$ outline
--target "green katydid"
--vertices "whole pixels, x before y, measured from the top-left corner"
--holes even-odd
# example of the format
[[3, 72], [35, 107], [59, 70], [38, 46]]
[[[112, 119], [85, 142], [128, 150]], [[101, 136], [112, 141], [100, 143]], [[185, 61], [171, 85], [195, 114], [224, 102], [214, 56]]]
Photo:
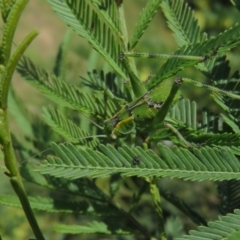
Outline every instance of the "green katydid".
[[[182, 82], [182, 78], [177, 78], [171, 88], [168, 83], [164, 82], [152, 90], [148, 91], [147, 93], [128, 104], [127, 104], [115, 115], [108, 120], [105, 121], [105, 125], [107, 129], [111, 131], [112, 136], [120, 136], [128, 134], [132, 132], [135, 127], [145, 126], [146, 129], [152, 125], [152, 120], [160, 115], [158, 119], [159, 122], [163, 122], [166, 115], [171, 104], [175, 102], [179, 98], [178, 90]], [[158, 94], [160, 90], [162, 94]]]
[[[111, 136], [114, 138], [122, 136], [129, 134], [134, 131], [135, 128], [139, 129], [143, 132], [149, 132], [149, 130], [153, 130], [159, 128], [159, 124], [164, 125], [170, 127], [175, 133], [181, 137], [177, 132], [177, 130], [167, 124], [164, 123], [164, 120], [171, 106], [179, 99], [180, 95], [178, 91], [182, 83], [186, 82], [197, 86], [209, 89], [210, 91], [218, 93], [240, 100], [240, 96], [202, 83], [191, 79], [185, 78], [176, 78], [173, 84], [169, 84], [169, 82], [164, 81], [159, 84], [148, 91], [143, 95], [122, 107], [120, 111], [110, 118], [105, 121], [105, 129], [111, 132]], [[204, 56], [196, 56], [174, 55], [158, 54], [136, 53], [129, 52], [124, 54], [119, 57], [124, 63], [125, 59], [125, 56], [132, 57], [173, 57], [177, 58], [195, 60], [199, 62], [205, 61], [217, 53], [215, 49], [211, 54]], [[129, 71], [129, 66], [125, 61], [125, 66]], [[129, 72], [132, 74], [132, 77], [136, 77], [133, 72]]]
[[[113, 138], [126, 136], [131, 133], [136, 129], [140, 132], [146, 132], [158, 130], [162, 127], [166, 127], [170, 129], [182, 140], [184, 145], [188, 147], [191, 146], [174, 127], [165, 121], [165, 119], [171, 107], [180, 97], [179, 89], [182, 83], [186, 82], [201, 87], [208, 88], [210, 91], [222, 94], [240, 100], [240, 96], [202, 83], [191, 79], [177, 77], [173, 83], [169, 83], [169, 81], [164, 81], [147, 91], [141, 96], [130, 102], [125, 104], [118, 112], [109, 119], [105, 120], [104, 125], [105, 129]], [[106, 138], [108, 135], [93, 135], [79, 138], [77, 138], [72, 142], [77, 145], [81, 140], [91, 140], [95, 138]], [[196, 63], [208, 60], [212, 56], [216, 54], [216, 50], [209, 55], [197, 57], [197, 56], [189, 57], [192, 59], [196, 60]], [[163, 55], [169, 57], [174, 57], [178, 58], [189, 59], [186, 55]], [[133, 165], [137, 164], [141, 161], [138, 156], [133, 159]], [[138, 58], [139, 56], [147, 57], [147, 53], [137, 53]], [[135, 56], [135, 53], [126, 53], [125, 56]], [[154, 54], [149, 54], [152, 57], [164, 56], [162, 55]], [[103, 130], [103, 127], [90, 120], [94, 124]], [[43, 153], [51, 149], [50, 148], [41, 152]], [[122, 59], [124, 62], [124, 57], [120, 56]], [[113, 97], [110, 93], [108, 97]], [[68, 143], [65, 142], [61, 144]]]

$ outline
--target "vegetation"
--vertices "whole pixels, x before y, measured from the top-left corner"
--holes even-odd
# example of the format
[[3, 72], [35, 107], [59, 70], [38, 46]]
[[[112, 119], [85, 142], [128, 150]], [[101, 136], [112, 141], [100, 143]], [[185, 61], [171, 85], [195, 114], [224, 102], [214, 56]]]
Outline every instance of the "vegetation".
[[[72, 214], [71, 224], [59, 224], [54, 226], [54, 231], [64, 234], [89, 234], [83, 236], [87, 239], [97, 238], [97, 234], [108, 235], [108, 239], [203, 239], [239, 239], [239, 191], [240, 169], [239, 158], [240, 152], [239, 117], [240, 113], [239, 70], [233, 72], [225, 53], [240, 44], [240, 27], [237, 23], [212, 37], [201, 31], [196, 17], [185, 1], [171, 0], [149, 0], [139, 16], [131, 37], [128, 36], [123, 6], [124, 2], [120, 0], [85, 0], [81, 1], [67, 0], [48, 0], [53, 10], [76, 34], [88, 41], [93, 50], [89, 64], [90, 71], [75, 84], [69, 82], [67, 76], [66, 57], [72, 32], [67, 32], [59, 49], [54, 71], [51, 75], [23, 54], [37, 34], [35, 30], [28, 34], [11, 54], [11, 48], [16, 27], [27, 0], [1, 0], [0, 4], [4, 26], [1, 48], [0, 66], [1, 74], [0, 97], [0, 141], [6, 168], [5, 172], [17, 196], [0, 194], [0, 203], [11, 206], [22, 207], [36, 239], [43, 239], [44, 231], [40, 230], [32, 210], [41, 210], [47, 213]], [[219, 206], [222, 217], [216, 221], [210, 222], [183, 199], [160, 184], [167, 178], [197, 181], [210, 180], [218, 183], [218, 192], [221, 199]], [[172, 54], [143, 53], [134, 51], [145, 31], [158, 11], [162, 11], [179, 48]], [[22, 77], [53, 102], [50, 107], [44, 106], [42, 121], [27, 118], [24, 105], [19, 100], [10, 84], [15, 68]], [[185, 83], [190, 83], [192, 88], [199, 87], [207, 89], [218, 108], [218, 112], [214, 113], [206, 109], [199, 111], [197, 102], [182, 97], [180, 90]], [[160, 57], [167, 58], [166, 62], [156, 71], [145, 79], [140, 79], [141, 74], [133, 57], [145, 57], [146, 64], [153, 58]], [[184, 223], [181, 218], [178, 222], [165, 216], [167, 201], [182, 212], [197, 225], [198, 229], [187, 233], [183, 231]], [[22, 180], [51, 191], [46, 197], [41, 196], [27, 197]], [[16, 121], [25, 133], [23, 137], [14, 132], [10, 135], [8, 112], [8, 104], [14, 107]], [[190, 79], [187, 71], [182, 71], [191, 66], [202, 75], [196, 79]], [[240, 10], [238, 0], [232, 0], [233, 5]], [[184, 182], [178, 182], [178, 186], [184, 187]], [[17, 158], [20, 163], [20, 170], [17, 165]], [[208, 83], [201, 83], [207, 79]]]

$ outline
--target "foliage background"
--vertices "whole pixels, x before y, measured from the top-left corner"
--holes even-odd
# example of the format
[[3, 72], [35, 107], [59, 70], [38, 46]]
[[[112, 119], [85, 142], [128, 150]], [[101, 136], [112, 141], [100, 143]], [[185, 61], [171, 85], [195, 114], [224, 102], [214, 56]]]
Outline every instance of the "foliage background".
[[[47, 1], [41, 0], [35, 0], [29, 2], [22, 16], [15, 38], [15, 43], [18, 44], [25, 35], [33, 28], [37, 28], [41, 32], [26, 53], [34, 62], [47, 70], [52, 71], [58, 47], [67, 28], [65, 25], [51, 9]], [[191, 205], [208, 220], [213, 220], [217, 219], [218, 211], [217, 206], [219, 201], [214, 183], [210, 182], [188, 182], [180, 180], [173, 180], [163, 179], [161, 183], [163, 189], [167, 189], [186, 201], [187, 203]], [[233, 25], [238, 19], [238, 11], [231, 5], [230, 1], [189, 0], [188, 3], [194, 10], [203, 31], [205, 31], [210, 35], [214, 35]], [[176, 51], [177, 47], [171, 33], [167, 27], [163, 14], [159, 10], [137, 47], [135, 51], [169, 53]], [[0, 215], [5, 217], [0, 219], [0, 232], [3, 239], [25, 239], [29, 234], [29, 227], [21, 209], [0, 206]], [[76, 82], [80, 81], [79, 76], [84, 76], [88, 69], [88, 59], [91, 49], [85, 40], [74, 35], [71, 41], [70, 49], [67, 60], [68, 69], [67, 76], [70, 81]], [[37, 90], [30, 86], [16, 73], [13, 80], [14, 87], [19, 95], [23, 100], [30, 112], [37, 116], [41, 115], [41, 106], [46, 104], [46, 99], [43, 98]], [[74, 222], [74, 217], [63, 215], [37, 213], [37, 218], [42, 229], [47, 239], [63, 239], [58, 235], [54, 234], [51, 228], [55, 223], [69, 223]], [[129, 34], [131, 34], [139, 13], [146, 3], [146, 0], [133, 0], [131, 1], [125, 1], [125, 14], [127, 21]], [[175, 219], [171, 218], [167, 226], [170, 228], [182, 221], [183, 232], [197, 227], [192, 222], [170, 204], [164, 201], [164, 212], [167, 218], [170, 214], [177, 216]], [[209, 103], [208, 92], [188, 86], [183, 86], [186, 95], [200, 103], [199, 107], [210, 106], [210, 109], [216, 110], [214, 105]], [[163, 60], [137, 59], [137, 66], [141, 71], [142, 75], [141, 78], [145, 80], [158, 65], [163, 63]], [[238, 54], [239, 48], [226, 54], [233, 64], [232, 69], [237, 69], [239, 60]], [[2, 193], [11, 194], [13, 193], [7, 178], [2, 178], [0, 185]], [[28, 195], [36, 193], [35, 185], [26, 185]], [[11, 124], [12, 130], [21, 132], [12, 119]], [[192, 75], [197, 79], [194, 69], [190, 68], [188, 70], [188, 76]], [[39, 195], [44, 196], [52, 193], [39, 189]], [[149, 210], [147, 205], [142, 210], [147, 216]], [[124, 206], [128, 199], [119, 198]], [[154, 219], [146, 219], [149, 226]], [[78, 239], [78, 237], [67, 238], [66, 235], [64, 239]], [[123, 191], [122, 195], [126, 197], [128, 193]]]

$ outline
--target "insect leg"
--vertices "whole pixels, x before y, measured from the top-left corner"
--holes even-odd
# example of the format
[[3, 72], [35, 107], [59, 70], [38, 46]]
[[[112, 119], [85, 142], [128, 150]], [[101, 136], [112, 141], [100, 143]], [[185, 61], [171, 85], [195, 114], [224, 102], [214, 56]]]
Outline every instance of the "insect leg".
[[187, 78], [182, 78], [182, 81], [185, 82], [189, 83], [198, 87], [200, 87], [208, 89], [213, 92], [216, 93], [218, 93], [229, 97], [235, 99], [240, 100], [240, 96], [236, 94], [226, 91], [223, 90], [206, 84], [202, 83], [198, 81]]
[[194, 60], [202, 62], [207, 60], [213, 56], [215, 56], [219, 47], [215, 49], [210, 53], [210, 54], [202, 56], [194, 56], [186, 55], [168, 54], [151, 53], [143, 52], [125, 52], [121, 54], [121, 58], [124, 59], [126, 55], [126, 57], [144, 58], [175, 58], [189, 60]]
[[209, 54], [202, 57], [202, 61], [205, 61], [211, 58], [211, 57], [216, 55], [219, 48], [218, 46], [217, 48], [216, 48], [212, 51], [213, 52]]
[[153, 124], [155, 124], [162, 123], [164, 120], [169, 110], [169, 109], [172, 105], [174, 99], [183, 81], [182, 82], [182, 78], [178, 77], [177, 79], [176, 77], [174, 84], [173, 84], [169, 94], [165, 101], [164, 102], [161, 106], [156, 115], [154, 119]]
[[181, 134], [174, 126], [169, 123], [165, 122], [163, 123], [165, 127], [169, 128], [176, 136], [177, 134], [177, 136], [181, 141], [182, 139], [182, 141], [187, 148], [193, 147]]

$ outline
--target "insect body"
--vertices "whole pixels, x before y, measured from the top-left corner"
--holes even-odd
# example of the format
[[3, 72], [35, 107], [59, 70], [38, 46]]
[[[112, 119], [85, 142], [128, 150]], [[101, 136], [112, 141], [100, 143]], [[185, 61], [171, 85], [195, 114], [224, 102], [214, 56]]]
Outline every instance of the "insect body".
[[[131, 133], [135, 128], [139, 128], [143, 131], [147, 131], [157, 122], [162, 123], [167, 114], [169, 109], [174, 102], [179, 98], [178, 90], [182, 82], [182, 78], [177, 78], [172, 86], [169, 83], [163, 82], [158, 86], [137, 99], [130, 103], [125, 105], [118, 113], [111, 118], [105, 121], [105, 126], [107, 130], [111, 132], [112, 137], [121, 136]], [[155, 116], [157, 118], [155, 121]]]
[[111, 132], [111, 135], [113, 138], [126, 136], [126, 135], [132, 133], [136, 128], [142, 132], [148, 132], [157, 129], [161, 126], [169, 126], [164, 124], [164, 120], [171, 106], [178, 100], [180, 96], [178, 91], [181, 84], [184, 82], [190, 83], [196, 86], [206, 88], [215, 93], [228, 96], [232, 98], [240, 100], [240, 96], [214, 87], [206, 85], [197, 81], [192, 80], [187, 78], [176, 78], [172, 86], [164, 81], [154, 88], [135, 100], [130, 103], [125, 105], [119, 112], [109, 119], [105, 121], [105, 129]]

